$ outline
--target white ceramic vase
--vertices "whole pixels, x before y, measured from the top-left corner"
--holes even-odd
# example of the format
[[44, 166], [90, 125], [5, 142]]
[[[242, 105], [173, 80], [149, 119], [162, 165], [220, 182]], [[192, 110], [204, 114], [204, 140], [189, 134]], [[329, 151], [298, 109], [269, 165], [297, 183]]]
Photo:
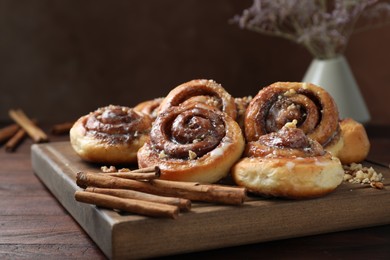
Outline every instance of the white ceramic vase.
[[350, 117], [361, 123], [367, 123], [370, 119], [370, 115], [364, 100], [347, 61], [343, 55], [341, 55], [335, 58], [322, 60], [318, 59], [314, 59], [310, 65], [303, 79], [303, 82], [308, 82], [320, 86], [330, 93], [334, 99], [338, 107], [340, 118], [345, 118]]

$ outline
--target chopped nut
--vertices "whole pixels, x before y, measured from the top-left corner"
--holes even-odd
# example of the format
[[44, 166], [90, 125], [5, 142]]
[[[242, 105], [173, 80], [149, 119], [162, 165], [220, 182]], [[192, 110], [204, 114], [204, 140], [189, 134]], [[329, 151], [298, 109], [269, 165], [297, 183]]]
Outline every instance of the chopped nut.
[[101, 170], [103, 173], [110, 173], [117, 172], [117, 170], [115, 166], [109, 166], [111, 167], [103, 166], [102, 165]]
[[381, 182], [373, 181], [375, 182], [371, 182], [370, 185], [372, 187], [378, 189], [382, 189], [384, 188], [384, 184]]
[[117, 171], [119, 172], [130, 172], [130, 169], [126, 168], [122, 168]]
[[344, 181], [347, 181], [353, 178], [353, 176], [347, 173], [345, 173], [344, 176]]
[[358, 184], [358, 183], [363, 184], [370, 184], [371, 187], [381, 189], [385, 186], [384, 185], [382, 181], [384, 180], [383, 176], [381, 173], [377, 173], [372, 167], [363, 167], [362, 164], [352, 163], [352, 164], [343, 166], [345, 172], [344, 177], [344, 181], [347, 181], [351, 183]]
[[197, 154], [194, 152], [190, 150], [189, 151], [189, 159], [192, 160], [196, 158], [197, 158]]
[[284, 127], [291, 128], [296, 128], [296, 126], [298, 122], [295, 118], [292, 122], [289, 122], [284, 125]]
[[290, 89], [284, 93], [285, 94], [283, 95], [288, 97], [293, 95], [297, 93], [296, 92], [294, 89]]
[[214, 107], [219, 107], [220, 102], [214, 97], [210, 97], [212, 98], [208, 98], [206, 101], [206, 104]]
[[162, 158], [166, 158], [167, 156], [164, 151], [163, 149], [159, 154], [159, 158], [162, 159]]

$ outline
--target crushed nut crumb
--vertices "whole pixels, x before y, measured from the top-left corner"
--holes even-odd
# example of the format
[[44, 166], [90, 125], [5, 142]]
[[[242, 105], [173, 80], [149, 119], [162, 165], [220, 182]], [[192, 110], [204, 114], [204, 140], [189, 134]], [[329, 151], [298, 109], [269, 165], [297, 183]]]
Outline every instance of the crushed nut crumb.
[[370, 184], [370, 186], [374, 188], [383, 189], [384, 186], [383, 181], [384, 179], [382, 173], [378, 173], [371, 167], [363, 167], [362, 164], [356, 163], [351, 163], [353, 164], [343, 166], [345, 174], [344, 175], [344, 181], [349, 181], [347, 182], [358, 184], [358, 183], [363, 184]]
[[162, 158], [166, 158], [167, 156], [164, 151], [163, 149], [159, 154], [159, 158], [162, 159]]
[[218, 100], [214, 97], [211, 97], [206, 100], [206, 104], [217, 108], [218, 106], [219, 108], [220, 101]]
[[101, 170], [103, 173], [110, 173], [117, 172], [117, 170], [115, 166], [109, 166], [111, 167], [103, 166], [102, 165]]
[[194, 152], [190, 150], [189, 151], [189, 159], [192, 160], [197, 158], [197, 154]]
[[384, 188], [384, 184], [381, 182], [372, 182], [371, 181], [370, 186], [377, 189], [383, 189]]
[[290, 89], [284, 93], [284, 96], [289, 97], [294, 95], [295, 93], [296, 95], [296, 91], [294, 89]]
[[130, 169], [126, 168], [122, 168], [117, 171], [119, 172], [130, 172]]
[[296, 128], [298, 122], [295, 118], [292, 122], [287, 122], [284, 126], [284, 127], [291, 128]]

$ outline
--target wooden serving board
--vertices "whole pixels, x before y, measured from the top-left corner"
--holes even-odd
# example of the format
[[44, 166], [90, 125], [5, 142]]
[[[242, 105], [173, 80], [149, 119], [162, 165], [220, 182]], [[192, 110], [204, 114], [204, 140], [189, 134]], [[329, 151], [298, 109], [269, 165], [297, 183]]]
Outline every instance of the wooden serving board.
[[152, 257], [198, 251], [275, 240], [386, 224], [390, 224], [390, 169], [376, 166], [376, 170], [384, 175], [386, 188], [381, 190], [372, 188], [368, 185], [344, 183], [339, 186], [336, 191], [324, 197], [316, 199], [295, 201], [255, 197], [251, 198], [241, 206], [229, 206], [206, 203], [194, 203], [190, 212], [180, 214], [178, 219], [159, 219], [130, 214], [121, 214], [115, 211], [77, 202], [74, 198], [75, 190], [82, 190], [75, 184], [76, 172], [87, 170], [99, 170], [98, 166], [81, 161], [71, 148], [69, 142], [57, 142], [59, 143], [36, 144], [32, 146], [32, 165], [35, 172], [55, 196], [109, 258], [115, 259]]

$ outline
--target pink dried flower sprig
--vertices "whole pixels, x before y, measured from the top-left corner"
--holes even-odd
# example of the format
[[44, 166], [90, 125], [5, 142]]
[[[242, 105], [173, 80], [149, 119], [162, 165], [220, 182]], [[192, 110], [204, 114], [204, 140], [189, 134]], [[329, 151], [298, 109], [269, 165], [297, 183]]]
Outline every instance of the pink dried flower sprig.
[[343, 53], [359, 18], [366, 12], [365, 19], [373, 21], [378, 18], [378, 15], [390, 17], [390, 4], [386, 3], [378, 9], [368, 8], [379, 2], [376, 0], [254, 0], [252, 6], [233, 18], [233, 22], [238, 24], [242, 28], [269, 35], [282, 37], [293, 41], [306, 47], [311, 54], [315, 57], [321, 59], [331, 58]]

